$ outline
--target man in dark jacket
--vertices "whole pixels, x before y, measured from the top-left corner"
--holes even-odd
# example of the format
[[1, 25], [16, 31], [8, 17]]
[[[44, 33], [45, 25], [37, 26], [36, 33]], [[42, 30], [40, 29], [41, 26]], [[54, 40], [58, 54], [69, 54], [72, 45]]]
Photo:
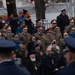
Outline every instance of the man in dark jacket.
[[23, 21], [25, 21], [25, 25], [27, 25], [28, 31], [28, 33], [33, 34], [33, 29], [34, 25], [30, 18], [29, 14], [28, 16], [25, 16], [25, 20]]
[[27, 70], [23, 69], [16, 64], [15, 63], [13, 59], [12, 61], [13, 52], [12, 52], [14, 49], [15, 43], [12, 41], [4, 40], [0, 40], [0, 75], [30, 75], [30, 74]]
[[46, 53], [46, 54], [47, 55], [43, 56], [42, 61], [42, 65], [43, 73], [42, 71], [43, 75], [52, 75], [52, 73], [54, 69], [57, 65], [57, 61], [55, 56], [52, 54], [52, 50], [49, 48], [47, 48]]
[[69, 18], [67, 14], [66, 13], [66, 9], [62, 9], [64, 10], [61, 10], [61, 14], [57, 17], [57, 24], [60, 28], [62, 36], [63, 38], [63, 34], [65, 27], [65, 26], [69, 25]]
[[19, 26], [18, 21], [18, 16], [19, 15], [15, 14], [14, 13], [13, 18], [9, 23], [12, 29], [12, 33], [16, 34], [16, 30], [18, 27]]

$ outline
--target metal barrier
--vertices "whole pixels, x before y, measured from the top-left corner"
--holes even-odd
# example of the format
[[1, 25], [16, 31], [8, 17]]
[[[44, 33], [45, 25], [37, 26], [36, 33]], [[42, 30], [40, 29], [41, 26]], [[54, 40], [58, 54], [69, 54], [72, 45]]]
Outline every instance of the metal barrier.
[[[46, 31], [46, 29], [51, 27], [51, 23], [43, 23], [43, 27], [45, 28]], [[35, 26], [36, 26], [35, 22], [34, 25]]]

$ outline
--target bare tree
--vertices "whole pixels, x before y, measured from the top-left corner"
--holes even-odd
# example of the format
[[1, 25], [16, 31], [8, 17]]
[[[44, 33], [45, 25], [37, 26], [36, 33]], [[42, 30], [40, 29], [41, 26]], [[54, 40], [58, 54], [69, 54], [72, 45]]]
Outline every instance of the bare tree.
[[36, 17], [38, 19], [45, 19], [45, 1], [43, 0], [35, 0], [35, 5]]
[[17, 13], [16, 8], [16, 4], [15, 0], [6, 0], [7, 9], [8, 15], [9, 16], [11, 15], [9, 14], [13, 14]]

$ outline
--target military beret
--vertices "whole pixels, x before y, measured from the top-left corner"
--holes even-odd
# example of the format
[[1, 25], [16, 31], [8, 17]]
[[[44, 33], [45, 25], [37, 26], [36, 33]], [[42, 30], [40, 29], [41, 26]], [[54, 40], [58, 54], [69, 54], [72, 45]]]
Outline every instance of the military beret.
[[36, 22], [36, 23], [41, 22], [42, 23], [41, 19], [37, 19]]
[[56, 29], [54, 28], [58, 29], [58, 27], [56, 25], [52, 27], [52, 29]]
[[15, 38], [19, 38], [19, 35], [17, 34], [12, 36]]
[[12, 51], [16, 45], [13, 41], [6, 40], [4, 39], [0, 39], [0, 53], [4, 52], [2, 53], [4, 53]]
[[26, 26], [24, 26], [23, 29], [26, 30], [29, 28]]
[[44, 30], [43, 29], [41, 26], [37, 28], [40, 30]]
[[11, 30], [11, 27], [9, 26], [8, 25], [6, 29], [8, 30]]
[[58, 22], [54, 19], [50, 22], [52, 23], [56, 23]]
[[74, 19], [72, 18], [68, 21], [70, 21], [70, 23], [74, 23]]
[[65, 49], [62, 51], [65, 52], [69, 51], [75, 53], [75, 38], [72, 38], [68, 37], [64, 39], [65, 43]]
[[47, 33], [49, 33], [53, 31], [49, 28], [44, 31]]

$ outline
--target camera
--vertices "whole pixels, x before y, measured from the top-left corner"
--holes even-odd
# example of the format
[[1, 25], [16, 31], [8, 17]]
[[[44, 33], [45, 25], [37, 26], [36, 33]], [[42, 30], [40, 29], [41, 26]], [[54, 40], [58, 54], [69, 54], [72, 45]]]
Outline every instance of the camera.
[[52, 44], [56, 44], [55, 40]]

